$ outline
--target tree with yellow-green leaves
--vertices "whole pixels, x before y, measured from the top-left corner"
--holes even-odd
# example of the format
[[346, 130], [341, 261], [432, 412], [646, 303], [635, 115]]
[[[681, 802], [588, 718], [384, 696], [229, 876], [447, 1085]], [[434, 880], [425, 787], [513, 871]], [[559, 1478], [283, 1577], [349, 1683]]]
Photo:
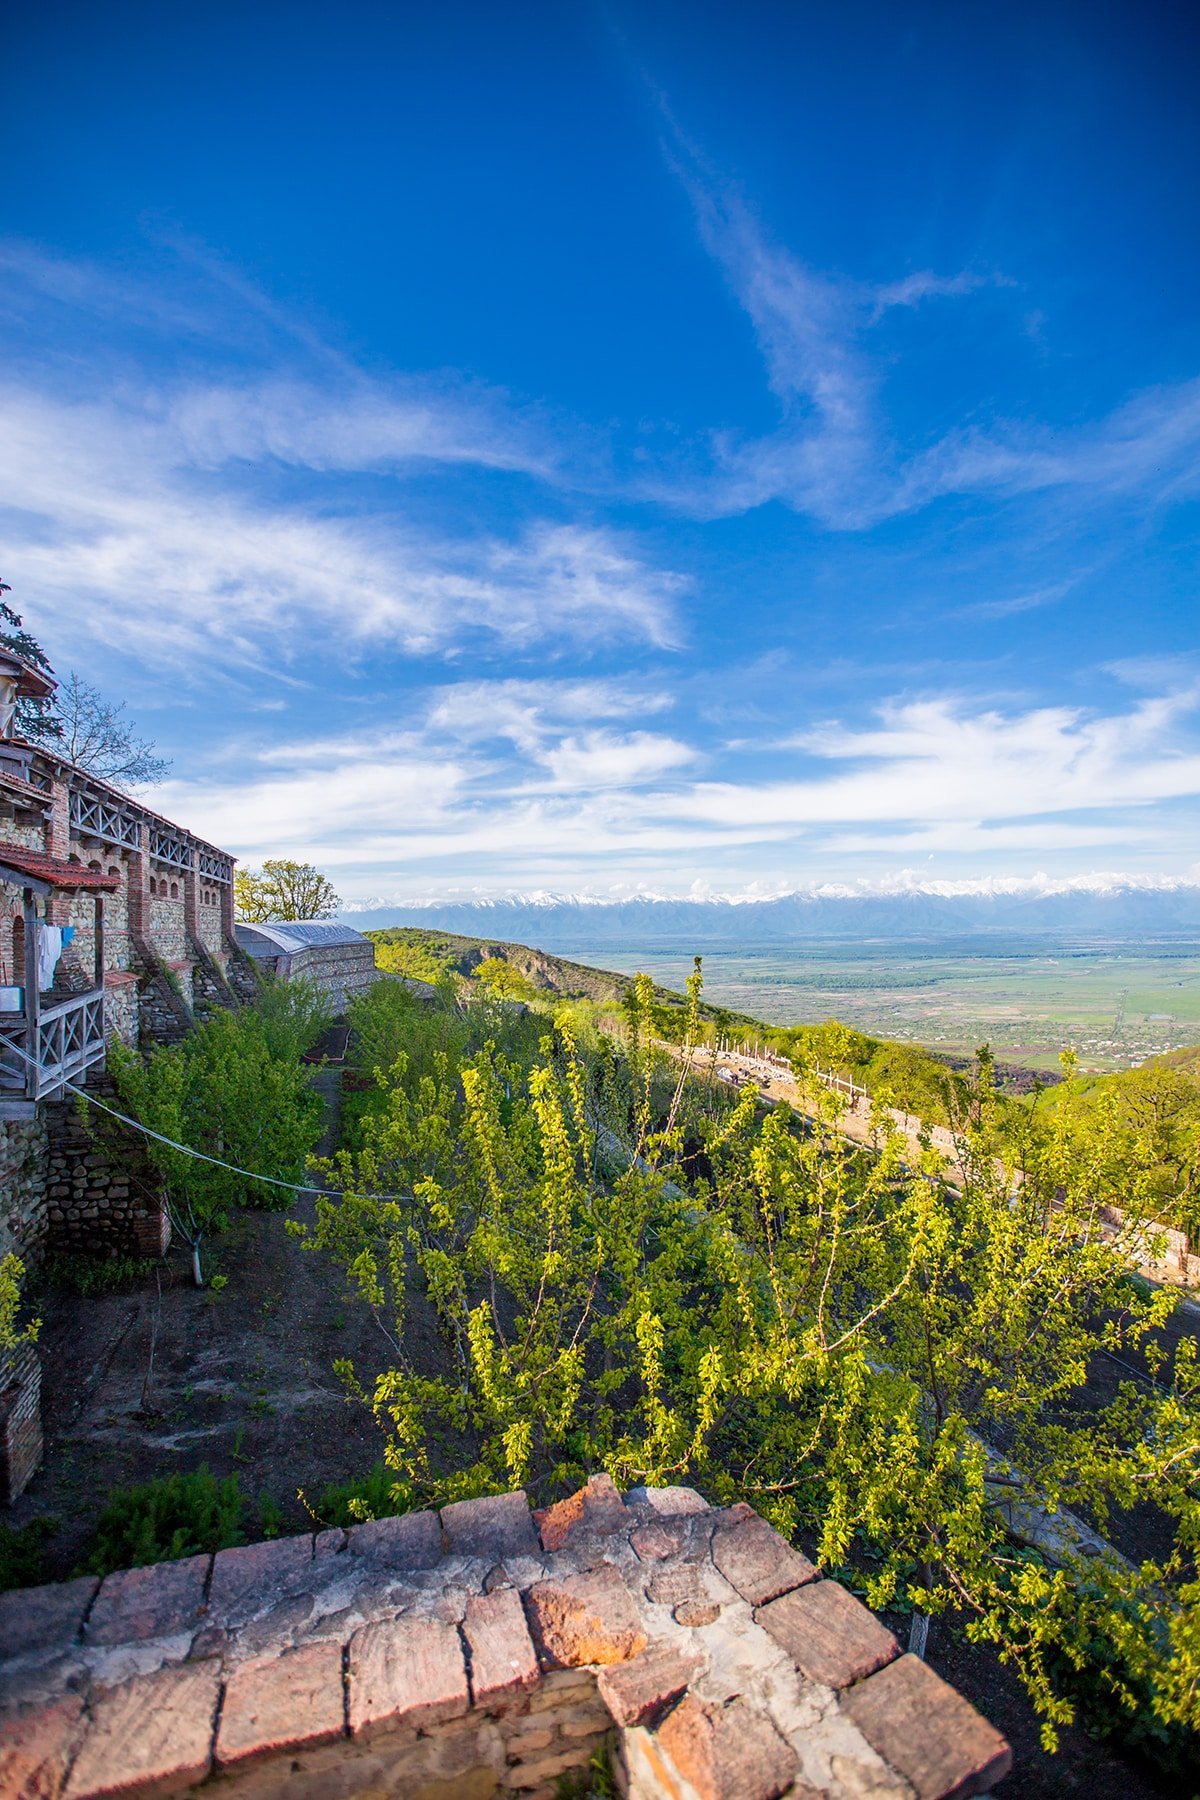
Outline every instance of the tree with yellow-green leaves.
[[249, 924], [328, 919], [336, 913], [340, 902], [332, 883], [314, 865], [289, 859], [266, 859], [260, 870], [237, 870], [234, 877], [235, 901], [238, 918]]
[[[1159, 1205], [1148, 1171], [1129, 1168], [1118, 1139], [1102, 1128], [1083, 1139], [1066, 1117], [1038, 1119], [1021, 1141], [1018, 1182], [986, 1057], [959, 1133], [958, 1169], [900, 1136], [880, 1107], [876, 1154], [847, 1145], [838, 1132], [840, 1100], [815, 1081], [804, 1098], [808, 1121], [669, 1069], [653, 1047], [653, 988], [640, 976], [628, 1012], [628, 1042], [587, 1055], [563, 1013], [529, 1066], [487, 1045], [410, 1082], [401, 1056], [358, 1150], [325, 1171], [344, 1198], [318, 1201], [313, 1241], [341, 1260], [399, 1349], [392, 1367], [358, 1391], [385, 1432], [396, 1509], [521, 1485], [544, 1503], [602, 1467], [620, 1484], [692, 1482], [716, 1501], [748, 1500], [790, 1535], [802, 1532], [827, 1567], [856, 1566], [871, 1603], [949, 1615], [1018, 1670], [1052, 1738], [1087, 1693], [1127, 1726], [1179, 1733], [1200, 1727], [1200, 1369], [1193, 1340], [1156, 1341], [1175, 1298], [1140, 1287], [1129, 1274], [1129, 1246]], [[1143, 1562], [1078, 1552], [1056, 1523], [1073, 1510], [1102, 1537], [1142, 1501], [1164, 1518], [1163, 1550]], [[433, 1303], [445, 1334], [446, 1369], [431, 1376], [404, 1354], [413, 1293]], [[1085, 1392], [1097, 1354], [1145, 1359], [1104, 1406]], [[1120, 1194], [1131, 1243], [1105, 1237], [1099, 1213]], [[1046, 1524], [1040, 1548], [1012, 1522], [1013, 1497]], [[698, 977], [684, 1040], [697, 1032]]]

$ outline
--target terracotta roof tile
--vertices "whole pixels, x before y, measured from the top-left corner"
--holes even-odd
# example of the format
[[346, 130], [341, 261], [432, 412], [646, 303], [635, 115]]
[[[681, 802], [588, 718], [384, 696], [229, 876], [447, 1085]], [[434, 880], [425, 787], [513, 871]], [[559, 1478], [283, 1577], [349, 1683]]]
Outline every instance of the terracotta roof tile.
[[111, 892], [120, 888], [120, 878], [48, 855], [16, 844], [0, 842], [0, 873], [7, 868], [59, 889]]

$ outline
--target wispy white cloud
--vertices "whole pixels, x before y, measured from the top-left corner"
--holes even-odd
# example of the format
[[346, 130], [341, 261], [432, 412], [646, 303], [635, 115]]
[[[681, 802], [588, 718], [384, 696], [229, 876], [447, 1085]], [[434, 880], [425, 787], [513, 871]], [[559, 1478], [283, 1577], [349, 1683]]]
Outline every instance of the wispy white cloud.
[[1200, 379], [1146, 390], [1106, 415], [1068, 430], [1006, 417], [954, 427], [926, 448], [905, 453], [894, 439], [882, 397], [883, 358], [871, 354], [868, 334], [892, 309], [1014, 284], [1001, 274], [918, 272], [876, 287], [821, 274], [771, 238], [741, 195], [708, 166], [663, 109], [669, 125], [668, 158], [693, 204], [700, 237], [752, 324], [771, 388], [780, 403], [779, 428], [760, 438], [714, 433], [711, 468], [647, 484], [658, 497], [706, 515], [737, 513], [775, 498], [837, 530], [862, 530], [952, 494], [1010, 496], [1064, 490], [1100, 498], [1152, 491], [1162, 501], [1200, 492]]
[[[333, 658], [375, 644], [418, 654], [449, 652], [482, 636], [509, 647], [571, 643], [580, 648], [623, 640], [665, 647], [679, 639], [678, 603], [688, 584], [682, 575], [648, 561], [633, 542], [601, 525], [531, 516], [508, 537], [470, 523], [458, 533], [431, 530], [399, 494], [365, 508], [318, 489], [303, 498], [279, 499], [269, 487], [223, 475], [230, 460], [258, 463], [274, 455], [317, 466], [324, 424], [331, 426], [324, 466], [369, 468], [400, 456], [487, 464], [490, 452], [431, 406], [388, 411], [375, 401], [306, 420], [303, 392], [264, 410], [253, 427], [246, 395], [215, 390], [163, 406], [154, 393], [119, 394], [74, 404], [11, 385], [0, 397], [0, 502], [8, 555], [40, 617], [158, 664], [192, 668], [218, 662], [280, 672], [323, 631]], [[360, 458], [352, 452], [359, 427], [366, 441]], [[498, 441], [493, 461], [508, 455]]]
[[1199, 692], [1158, 694], [1107, 715], [1060, 707], [978, 712], [948, 699], [892, 702], [868, 725], [821, 724], [787, 742], [761, 746], [760, 773], [738, 781], [707, 780], [700, 745], [623, 722], [619, 688], [566, 682], [472, 683], [467, 706], [453, 690], [432, 691], [401, 728], [305, 739], [247, 759], [245, 777], [235, 794], [209, 780], [165, 788], [158, 802], [231, 848], [246, 854], [301, 853], [344, 873], [348, 898], [377, 893], [383, 871], [417, 891], [466, 867], [493, 889], [531, 883], [531, 874], [607, 884], [648, 868], [691, 881], [733, 854], [745, 876], [804, 863], [931, 854], [971, 859], [1058, 854], [1105, 847], [1142, 855], [1163, 842], [1162, 810], [1200, 795]]
[[1077, 584], [1079, 577], [1068, 579], [995, 600], [972, 602], [955, 609], [960, 618], [1004, 619], [1055, 604], [1066, 596]]
[[875, 321], [892, 307], [917, 308], [927, 299], [957, 297], [988, 287], [1011, 287], [1017, 285], [1012, 279], [998, 274], [983, 275], [970, 271], [963, 271], [951, 276], [940, 275], [932, 271], [925, 270], [912, 273], [896, 281], [880, 285], [873, 290], [871, 317]]

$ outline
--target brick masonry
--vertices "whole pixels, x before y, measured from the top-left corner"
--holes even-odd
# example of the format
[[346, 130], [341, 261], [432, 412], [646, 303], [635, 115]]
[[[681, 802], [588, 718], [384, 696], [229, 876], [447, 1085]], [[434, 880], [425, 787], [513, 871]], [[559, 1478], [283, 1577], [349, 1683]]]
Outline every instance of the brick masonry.
[[925, 1665], [905, 1654], [868, 1610], [813, 1568], [747, 1507], [712, 1508], [689, 1488], [635, 1489], [623, 1496], [601, 1475], [567, 1503], [534, 1515], [520, 1493], [134, 1571], [0, 1596], [0, 1796], [74, 1800], [192, 1793], [215, 1773], [232, 1800], [489, 1800], [497, 1795], [553, 1800], [561, 1778], [584, 1769], [599, 1746], [612, 1749], [620, 1792], [638, 1800], [948, 1800], [986, 1792], [1008, 1772], [1011, 1756], [1000, 1734]]
[[0, 1355], [0, 1503], [7, 1504], [20, 1495], [42, 1462], [43, 1442], [40, 1409], [41, 1377], [40, 1363], [31, 1345], [26, 1343]]

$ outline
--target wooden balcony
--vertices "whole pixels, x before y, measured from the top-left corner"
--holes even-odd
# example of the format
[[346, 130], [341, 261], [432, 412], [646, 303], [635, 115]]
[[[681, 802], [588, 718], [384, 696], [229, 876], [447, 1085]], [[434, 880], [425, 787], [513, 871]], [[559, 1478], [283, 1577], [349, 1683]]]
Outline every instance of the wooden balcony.
[[88, 1071], [103, 1064], [105, 1053], [104, 989], [95, 989], [42, 1007], [30, 1017], [22, 1013], [0, 1013], [0, 1102], [23, 1103], [64, 1098], [66, 1081], [81, 1085]]

